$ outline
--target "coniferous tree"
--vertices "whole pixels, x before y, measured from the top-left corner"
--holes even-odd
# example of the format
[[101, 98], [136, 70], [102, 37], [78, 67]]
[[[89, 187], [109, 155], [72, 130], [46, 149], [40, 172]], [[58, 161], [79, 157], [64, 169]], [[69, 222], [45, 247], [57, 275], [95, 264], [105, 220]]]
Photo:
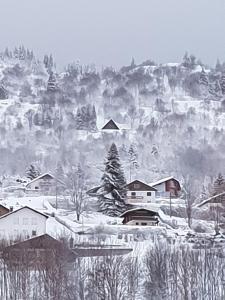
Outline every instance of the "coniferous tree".
[[82, 107], [77, 109], [77, 111], [75, 119], [75, 128], [78, 130], [96, 130], [96, 122], [97, 118], [95, 108], [95, 106], [90, 104], [86, 106], [82, 106]]
[[222, 66], [219, 59], [218, 58], [216, 64], [215, 68], [216, 72], [221, 72], [222, 68]]
[[190, 65], [190, 59], [187, 51], [184, 55], [182, 64], [183, 66], [188, 68]]
[[213, 195], [216, 195], [221, 193], [225, 191], [225, 181], [221, 173], [219, 173], [217, 178], [214, 183], [213, 188]]
[[222, 94], [225, 95], [225, 73], [223, 73], [220, 80], [220, 83]]
[[0, 100], [4, 100], [8, 98], [8, 94], [6, 90], [2, 84], [0, 84]]
[[138, 160], [137, 162], [138, 156], [136, 150], [133, 144], [131, 144], [129, 149], [128, 152], [128, 158], [130, 170], [130, 182], [132, 178], [132, 172], [133, 170], [138, 169]]
[[200, 74], [200, 77], [199, 82], [201, 85], [208, 86], [208, 84], [209, 84], [207, 75], [203, 67], [202, 70]]
[[113, 143], [110, 148], [107, 157], [105, 164], [105, 170], [101, 180], [102, 183], [98, 193], [99, 210], [105, 214], [111, 216], [118, 216], [126, 210], [125, 198], [126, 196], [126, 181], [123, 170], [121, 165], [119, 156], [117, 148], [115, 144]]
[[57, 89], [57, 84], [55, 75], [54, 75], [52, 71], [49, 76], [47, 87], [47, 91], [50, 92], [56, 92], [58, 88]]
[[32, 180], [38, 177], [38, 175], [39, 177], [41, 173], [40, 172], [32, 163], [27, 169], [26, 172], [27, 179], [28, 178]]

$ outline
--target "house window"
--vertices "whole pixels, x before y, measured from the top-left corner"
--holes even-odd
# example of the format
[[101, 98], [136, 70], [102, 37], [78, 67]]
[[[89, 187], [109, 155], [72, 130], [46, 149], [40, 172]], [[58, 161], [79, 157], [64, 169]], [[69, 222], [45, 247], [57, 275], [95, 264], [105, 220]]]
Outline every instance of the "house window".
[[40, 188], [37, 186], [35, 186], [35, 190], [38, 190]]
[[137, 223], [136, 221], [136, 225], [139, 225], [138, 221]]
[[151, 192], [147, 192], [147, 196], [151, 196]]
[[28, 225], [28, 218], [23, 218], [23, 225]]
[[136, 194], [136, 192], [131, 192], [132, 199], [133, 198], [135, 198]]
[[148, 224], [144, 222], [140, 224], [143, 226], [146, 226]]
[[36, 236], [37, 234], [36, 230], [32, 230], [32, 236]]
[[14, 217], [14, 221], [13, 219], [14, 225], [19, 225], [19, 217]]
[[32, 218], [31, 223], [33, 225], [37, 225], [37, 219], [36, 218]]

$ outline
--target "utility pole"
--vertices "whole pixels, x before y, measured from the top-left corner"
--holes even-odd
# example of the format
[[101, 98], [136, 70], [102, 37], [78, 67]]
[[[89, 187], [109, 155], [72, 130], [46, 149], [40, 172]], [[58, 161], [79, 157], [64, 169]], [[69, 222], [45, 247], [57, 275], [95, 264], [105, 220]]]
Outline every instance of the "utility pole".
[[172, 214], [172, 209], [171, 196], [171, 190], [170, 193], [170, 219]]
[[58, 208], [58, 187], [57, 189], [58, 185], [57, 187], [58, 182], [57, 178], [55, 178], [56, 184], [55, 182], [56, 192], [55, 190], [56, 194], [55, 192], [56, 196], [56, 201], [55, 203], [56, 207], [56, 211]]

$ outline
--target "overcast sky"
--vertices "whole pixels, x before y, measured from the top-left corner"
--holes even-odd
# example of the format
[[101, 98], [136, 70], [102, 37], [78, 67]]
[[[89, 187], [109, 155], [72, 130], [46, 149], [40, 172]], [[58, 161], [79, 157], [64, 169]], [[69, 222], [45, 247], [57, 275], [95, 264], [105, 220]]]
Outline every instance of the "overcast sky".
[[150, 58], [160, 62], [175, 62], [180, 60], [186, 50], [201, 58], [205, 63], [212, 64], [216, 62], [217, 57], [225, 61], [225, 0], [0, 0], [0, 48], [3, 49], [7, 46], [11, 47], [22, 44], [32, 49], [41, 59], [45, 52], [53, 54], [59, 67], [78, 60], [83, 64], [95, 63], [99, 66], [106, 65], [119, 66], [130, 63], [132, 56], [138, 63]]

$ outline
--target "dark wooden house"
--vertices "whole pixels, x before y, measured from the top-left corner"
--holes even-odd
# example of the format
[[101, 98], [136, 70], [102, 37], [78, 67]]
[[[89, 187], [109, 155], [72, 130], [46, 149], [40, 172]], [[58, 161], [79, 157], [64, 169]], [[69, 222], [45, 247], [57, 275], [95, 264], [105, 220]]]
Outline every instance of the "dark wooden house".
[[31, 267], [37, 266], [43, 266], [49, 263], [54, 263], [60, 261], [70, 262], [74, 261], [77, 255], [74, 251], [70, 250], [68, 246], [62, 242], [55, 239], [47, 234], [43, 234], [45, 235], [38, 236], [24, 241], [18, 242], [3, 249], [3, 257], [5, 261], [11, 264], [16, 265], [24, 264], [25, 263]]
[[120, 216], [123, 217], [123, 224], [129, 225], [146, 226], [153, 226], [158, 225], [159, 221], [159, 216], [157, 211], [152, 209], [142, 208], [137, 208], [126, 211]]
[[179, 197], [181, 189], [181, 188], [180, 184], [178, 180], [171, 176], [171, 177], [164, 178], [159, 180], [155, 182], [150, 183], [150, 185], [156, 189], [157, 189], [156, 196], [160, 197], [164, 197], [168, 198], [171, 197], [175, 197], [173, 198]]
[[0, 205], [0, 217], [4, 215], [9, 213], [10, 211], [11, 210], [1, 204]]
[[115, 122], [111, 119], [111, 120], [106, 123], [103, 127], [102, 130], [119, 130], [119, 128]]

